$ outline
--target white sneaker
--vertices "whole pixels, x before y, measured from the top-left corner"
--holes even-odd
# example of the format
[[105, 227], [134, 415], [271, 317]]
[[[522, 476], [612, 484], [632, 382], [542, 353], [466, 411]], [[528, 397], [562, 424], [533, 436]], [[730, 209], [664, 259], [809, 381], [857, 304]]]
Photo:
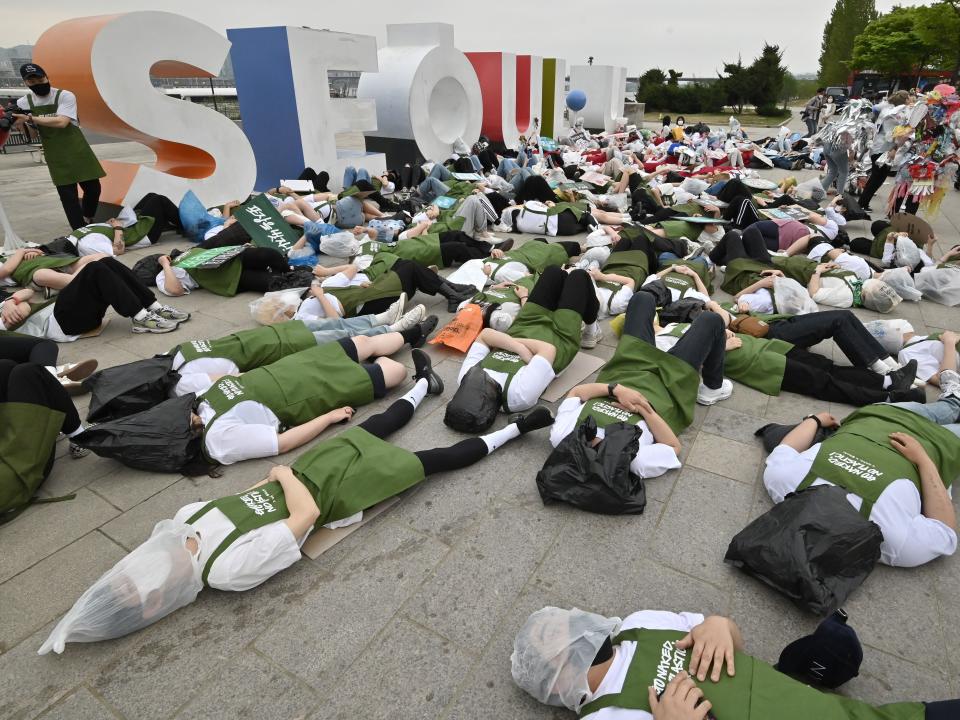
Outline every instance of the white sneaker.
[[581, 342], [581, 347], [583, 348], [590, 349], [596, 347], [603, 336], [602, 330], [598, 324], [595, 323], [591, 325], [586, 325], [582, 333]]
[[400, 332], [411, 328], [423, 321], [427, 315], [425, 305], [419, 304], [406, 313], [395, 322], [389, 325], [388, 329], [392, 332]]
[[685, 237], [680, 238], [685, 241], [687, 253], [683, 259], [691, 259], [698, 256], [702, 251], [702, 244]]
[[508, 225], [499, 222], [492, 227], [495, 232], [508, 233], [512, 232], [512, 226]]
[[152, 312], [148, 312], [143, 319], [131, 318], [132, 328], [132, 332], [136, 334], [145, 333], [151, 333], [160, 334], [172, 332], [178, 328], [179, 323], [174, 321], [168, 320]]
[[401, 293], [396, 301], [392, 304], [383, 312], [375, 315], [375, 321], [377, 325], [391, 325], [398, 322], [402, 316], [404, 307], [406, 300], [406, 293]]
[[93, 373], [98, 368], [98, 362], [92, 358], [78, 363], [70, 363], [48, 368], [55, 376], [61, 379], [66, 378], [72, 381], [81, 381]]
[[491, 244], [496, 245], [503, 243], [507, 239], [496, 236], [490, 233], [486, 233], [478, 236], [477, 239]]
[[733, 383], [728, 379], [724, 378], [720, 387], [716, 389], [710, 389], [701, 382], [698, 389], [697, 399], [697, 403], [705, 406], [714, 404], [730, 397], [733, 391]]
[[956, 371], [945, 369], [940, 372], [939, 381], [941, 392], [939, 399], [941, 400], [949, 398], [954, 398], [960, 400], [960, 375]]

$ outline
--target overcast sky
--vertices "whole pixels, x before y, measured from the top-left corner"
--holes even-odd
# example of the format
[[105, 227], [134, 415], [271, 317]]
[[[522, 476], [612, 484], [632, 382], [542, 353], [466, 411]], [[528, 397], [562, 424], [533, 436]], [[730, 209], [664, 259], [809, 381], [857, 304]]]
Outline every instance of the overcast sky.
[[[672, 0], [665, 2], [630, 0], [555, 0], [548, 2], [533, 0], [409, 0], [363, 0], [359, 2], [312, 1], [301, 4], [228, 0], [168, 0], [148, 3], [141, 0], [44, 0], [32, 3], [10, 1], [0, 28], [0, 47], [35, 43], [44, 30], [58, 22], [78, 16], [160, 9], [190, 17], [223, 32], [228, 27], [252, 27], [274, 25], [300, 25], [377, 36], [382, 47], [387, 23], [438, 21], [455, 25], [455, 45], [462, 51], [505, 51], [563, 58], [570, 64], [581, 64], [592, 54], [597, 64], [624, 65], [631, 77], [651, 67], [680, 69], [686, 76], [713, 76], [724, 60], [735, 60], [739, 53], [747, 63], [759, 52], [764, 41], [781, 46], [788, 69], [796, 73], [817, 72], [822, 30], [835, 0], [806, 0], [800, 4], [786, 0]], [[885, 12], [894, 4], [893, 0], [876, 0], [878, 9]], [[922, 3], [900, 0], [902, 6]]]

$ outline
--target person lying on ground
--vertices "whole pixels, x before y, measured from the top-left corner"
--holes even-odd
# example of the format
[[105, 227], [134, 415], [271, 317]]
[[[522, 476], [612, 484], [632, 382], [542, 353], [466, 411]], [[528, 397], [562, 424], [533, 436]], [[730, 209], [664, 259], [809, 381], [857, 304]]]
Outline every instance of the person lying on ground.
[[98, 363], [96, 359], [87, 359], [74, 363], [58, 364], [59, 349], [57, 344], [51, 340], [10, 331], [2, 330], [0, 334], [0, 360], [11, 360], [18, 364], [31, 363], [44, 366], [68, 392], [75, 392], [80, 390], [82, 380], [89, 376], [96, 370]]
[[[541, 406], [515, 418], [503, 429], [440, 448], [411, 452], [385, 442], [387, 437], [407, 424], [426, 395], [442, 393], [442, 383], [430, 365], [429, 356], [414, 350], [415, 383], [405, 396], [377, 415], [309, 450], [290, 466], [275, 466], [264, 480], [244, 492], [209, 502], [190, 503], [156, 526], [150, 538], [106, 573], [78, 599], [38, 651], [62, 653], [67, 642], [86, 642], [119, 637], [141, 629], [195, 600], [204, 587], [241, 592], [255, 587], [299, 561], [302, 546], [313, 531], [325, 526], [342, 526], [361, 521], [363, 511], [422, 482], [429, 475], [454, 471], [473, 465], [518, 436], [546, 427], [553, 421], [549, 411]], [[343, 409], [343, 420], [352, 417], [352, 408]]]
[[0, 266], [0, 286], [12, 286], [29, 287], [43, 292], [48, 298], [55, 292], [64, 289], [86, 265], [101, 259], [107, 255], [90, 255], [80, 258], [72, 254], [52, 254], [40, 249], [22, 248], [13, 252]]
[[707, 718], [805, 720], [812, 717], [875, 720], [950, 720], [960, 712], [960, 700], [902, 703], [875, 706], [837, 694], [826, 693], [795, 680], [758, 659], [746, 654], [743, 637], [736, 623], [727, 617], [645, 610], [633, 613], [623, 620], [579, 610], [547, 607], [530, 614], [515, 637], [510, 669], [516, 685], [541, 703], [567, 708], [590, 720], [703, 720]]

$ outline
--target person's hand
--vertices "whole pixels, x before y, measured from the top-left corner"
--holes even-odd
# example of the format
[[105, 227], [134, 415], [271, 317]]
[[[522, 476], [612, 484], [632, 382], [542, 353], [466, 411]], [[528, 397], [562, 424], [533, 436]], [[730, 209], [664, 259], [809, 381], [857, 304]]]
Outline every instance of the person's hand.
[[31, 309], [29, 303], [23, 302], [17, 303], [11, 300], [2, 304], [2, 319], [5, 326], [9, 328], [11, 326], [23, 322], [30, 315]]
[[946, 346], [955, 346], [960, 340], [960, 333], [948, 330], [943, 332], [940, 337], [942, 343]]
[[840, 426], [840, 423], [835, 416], [828, 412], [822, 412], [815, 415], [820, 421], [824, 428], [835, 428]]
[[14, 121], [14, 125], [17, 130], [21, 130], [30, 118], [30, 115], [21, 113], [11, 113], [11, 117], [13, 117]]
[[122, 229], [123, 227], [122, 223], [116, 218], [111, 218], [106, 222], [114, 229]]
[[497, 259], [502, 259], [504, 256], [504, 252], [499, 249], [495, 248], [491, 250], [490, 257]]
[[519, 300], [522, 299], [528, 299], [529, 295], [529, 290], [522, 286], [514, 285], [514, 292]]
[[696, 686], [691, 678], [685, 671], [680, 671], [667, 685], [662, 695], [659, 699], [653, 686], [648, 688], [648, 700], [654, 720], [702, 720], [706, 717], [712, 706], [708, 700], [703, 699], [703, 692]]
[[820, 275], [827, 271], [831, 269], [832, 263], [819, 263], [815, 268], [815, 274]]
[[724, 663], [726, 663], [728, 676], [733, 677], [735, 673], [734, 655], [735, 645], [730, 619], [720, 616], [710, 616], [692, 630], [676, 644], [678, 649], [692, 649], [689, 670], [691, 677], [696, 677], [701, 681], [705, 680], [709, 672], [713, 682], [719, 682]]
[[776, 269], [772, 269], [766, 270], [761, 271], [761, 276], [770, 277], [784, 277], [783, 271]]
[[591, 268], [587, 273], [595, 280], [600, 280], [603, 275], [599, 268]]
[[358, 236], [362, 234], [365, 234], [366, 230], [367, 229], [362, 226], [356, 226], [351, 229], [351, 232], [356, 236]]
[[325, 418], [332, 424], [348, 421], [351, 419], [354, 413], [354, 408], [347, 406], [346, 406], [332, 410], [325, 414]]
[[268, 480], [274, 481], [278, 481], [280, 477], [292, 472], [290, 467], [285, 465], [274, 465], [268, 473]]
[[909, 434], [898, 432], [889, 434], [891, 446], [917, 467], [924, 462], [930, 461], [929, 455], [919, 441]]
[[162, 268], [166, 268], [170, 267], [171, 263], [171, 258], [167, 255], [163, 255], [158, 258], [158, 263]]
[[364, 281], [360, 283], [359, 287], [364, 288], [369, 288], [372, 284], [368, 281]]
[[725, 342], [725, 350], [729, 351], [741, 348], [743, 345], [743, 339], [728, 331], [729, 334]]
[[23, 260], [30, 260], [43, 255], [43, 251], [38, 249], [24, 249], [22, 257]]
[[652, 413], [653, 409], [646, 397], [640, 392], [621, 384], [617, 384], [614, 390], [614, 396], [619, 406], [628, 411], [637, 414]]
[[778, 276], [774, 275], [767, 275], [761, 279], [761, 283], [760, 287], [770, 289], [774, 288], [776, 280]]

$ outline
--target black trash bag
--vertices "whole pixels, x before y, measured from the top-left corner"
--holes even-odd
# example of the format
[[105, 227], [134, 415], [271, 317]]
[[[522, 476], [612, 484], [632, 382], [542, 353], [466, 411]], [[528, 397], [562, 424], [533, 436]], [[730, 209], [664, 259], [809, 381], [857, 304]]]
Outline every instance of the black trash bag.
[[155, 253], [146, 256], [138, 260], [132, 267], [132, 271], [142, 285], [148, 288], [155, 288], [156, 276], [163, 270], [158, 259], [164, 255], [161, 253]]
[[487, 430], [496, 419], [503, 397], [503, 391], [499, 384], [488, 375], [479, 365], [474, 365], [464, 376], [455, 394], [445, 408], [444, 423], [452, 429], [461, 432], [474, 434]]
[[196, 395], [192, 394], [167, 400], [146, 411], [127, 417], [109, 421], [93, 426], [71, 439], [74, 443], [90, 450], [102, 457], [112, 458], [132, 468], [154, 472], [201, 474], [213, 466], [204, 460], [201, 451], [202, 436], [191, 428], [191, 415], [196, 404]]
[[271, 292], [282, 290], [306, 287], [309, 288], [315, 278], [312, 267], [302, 266], [296, 266], [289, 271], [281, 273], [271, 273], [268, 279], [268, 291]]
[[694, 298], [681, 298], [680, 300], [670, 303], [659, 310], [658, 313], [661, 325], [665, 325], [671, 323], [691, 323], [700, 315], [705, 311], [705, 303], [701, 300]]
[[847, 500], [847, 491], [841, 487], [821, 485], [790, 494], [779, 504], [753, 521], [732, 539], [725, 556], [725, 561], [791, 598], [797, 605], [821, 616], [831, 613], [843, 604], [851, 593], [868, 577], [880, 556], [882, 533], [876, 524], [864, 518]]
[[[761, 438], [765, 451], [769, 453], [780, 444], [786, 435], [798, 426], [798, 424], [790, 425], [770, 423], [759, 428], [753, 435]], [[835, 433], [836, 429], [818, 427], [811, 445], [820, 443]]]
[[536, 477], [537, 486], [543, 503], [564, 502], [587, 511], [608, 515], [642, 514], [646, 503], [643, 479], [631, 471], [630, 465], [639, 448], [639, 440], [642, 430], [634, 424], [616, 423], [605, 427], [605, 436], [595, 447], [591, 444], [597, 433], [596, 421], [588, 416], [575, 431], [565, 437], [550, 454]]
[[641, 292], [645, 292], [654, 295], [656, 307], [662, 307], [672, 302], [672, 295], [670, 291], [662, 280], [657, 279], [645, 284], [636, 291]]
[[171, 368], [174, 358], [170, 355], [158, 355], [154, 357], [98, 371], [84, 380], [81, 386], [92, 395], [87, 418], [89, 422], [99, 422], [129, 416], [151, 408], [170, 398], [172, 389], [182, 376]]
[[862, 209], [857, 198], [848, 192], [844, 192], [842, 196], [846, 209], [844, 216], [848, 222], [867, 219], [870, 220], [870, 215]]
[[40, 249], [47, 255], [71, 255], [79, 257], [79, 252], [76, 245], [66, 237], [59, 237], [45, 244], [40, 245]]

